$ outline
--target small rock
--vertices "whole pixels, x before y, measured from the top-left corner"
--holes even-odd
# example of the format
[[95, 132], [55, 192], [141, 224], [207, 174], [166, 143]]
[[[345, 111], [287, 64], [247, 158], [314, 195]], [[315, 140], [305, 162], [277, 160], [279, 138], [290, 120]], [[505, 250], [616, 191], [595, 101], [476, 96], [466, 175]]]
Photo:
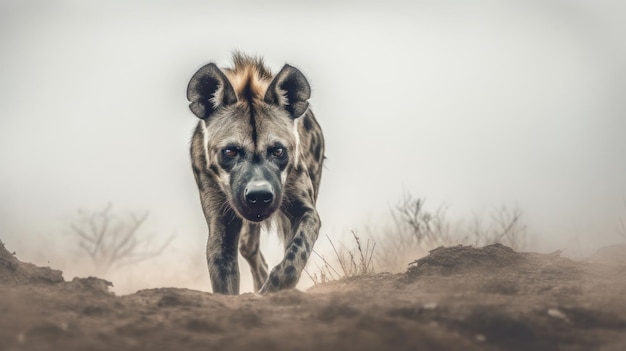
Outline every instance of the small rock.
[[428, 310], [433, 310], [437, 308], [438, 304], [435, 302], [431, 302], [423, 304], [423, 309]]
[[548, 315], [554, 318], [562, 319], [563, 320], [568, 321], [568, 319], [566, 315], [562, 312], [559, 310], [554, 308], [550, 308], [547, 312]]

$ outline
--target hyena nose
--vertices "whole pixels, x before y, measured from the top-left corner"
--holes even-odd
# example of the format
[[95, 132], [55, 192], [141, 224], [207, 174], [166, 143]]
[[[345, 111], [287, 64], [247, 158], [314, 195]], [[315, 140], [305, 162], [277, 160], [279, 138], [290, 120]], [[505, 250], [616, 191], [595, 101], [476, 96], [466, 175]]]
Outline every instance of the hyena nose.
[[271, 185], [267, 182], [251, 182], [246, 188], [244, 192], [245, 199], [249, 204], [257, 206], [269, 205], [273, 201], [274, 195]]

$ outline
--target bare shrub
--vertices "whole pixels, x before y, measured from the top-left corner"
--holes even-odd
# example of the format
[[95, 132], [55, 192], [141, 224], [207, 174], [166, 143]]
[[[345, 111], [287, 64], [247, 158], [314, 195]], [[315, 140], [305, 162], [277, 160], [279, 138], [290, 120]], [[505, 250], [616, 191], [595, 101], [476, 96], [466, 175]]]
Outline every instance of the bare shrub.
[[400, 271], [406, 269], [406, 263], [414, 260], [416, 255], [420, 256], [427, 253], [430, 249], [440, 246], [452, 245], [456, 240], [454, 238], [456, 227], [447, 217], [447, 206], [441, 205], [433, 211], [427, 210], [425, 199], [413, 197], [409, 192], [404, 192], [403, 196], [399, 203], [389, 211], [390, 221], [378, 227], [368, 229], [381, 248], [377, 253], [376, 260], [377, 266], [390, 271]]
[[317, 269], [319, 273], [310, 274], [306, 269], [305, 271], [314, 284], [322, 283], [348, 277], [350, 277], [373, 274], [374, 272], [373, 255], [376, 244], [368, 239], [364, 248], [361, 244], [361, 241], [356, 232], [352, 231], [352, 235], [356, 246], [351, 249], [342, 244], [339, 250], [336, 247], [332, 240], [326, 236], [334, 251], [336, 264], [339, 268], [337, 269], [323, 256], [313, 250], [317, 257], [323, 261], [323, 266], [317, 265]]
[[440, 206], [434, 213], [424, 209], [425, 200], [419, 198], [415, 198], [407, 192], [404, 196], [400, 204], [396, 206], [395, 211], [391, 211], [391, 216], [398, 232], [407, 232], [402, 235], [410, 237], [409, 241], [421, 246], [435, 246], [447, 243], [450, 239], [450, 224], [446, 218], [446, 207]]
[[510, 209], [502, 205], [498, 210], [494, 211], [491, 215], [491, 219], [493, 224], [493, 229], [490, 236], [488, 235], [488, 242], [484, 243], [484, 245], [499, 243], [508, 246], [517, 251], [523, 250], [527, 248], [527, 227], [522, 221], [522, 212], [517, 206]]
[[139, 216], [133, 213], [123, 217], [111, 213], [112, 205], [108, 204], [102, 211], [93, 212], [78, 210], [78, 218], [70, 227], [79, 240], [78, 245], [90, 258], [94, 266], [94, 273], [98, 275], [106, 274], [110, 269], [123, 267], [156, 257], [162, 254], [166, 247], [170, 244], [174, 237], [173, 235], [159, 245], [155, 245], [151, 237], [143, 238], [139, 235], [139, 229], [145, 222], [149, 215], [147, 211]]
[[508, 246], [517, 251], [527, 249], [527, 227], [521, 220], [523, 213], [517, 206], [510, 209], [505, 206], [502, 206], [494, 210], [489, 215], [489, 221], [487, 225], [484, 225], [481, 217], [475, 214], [472, 222], [467, 229], [465, 235], [457, 241], [460, 244], [467, 244], [475, 246], [483, 246], [498, 243]]

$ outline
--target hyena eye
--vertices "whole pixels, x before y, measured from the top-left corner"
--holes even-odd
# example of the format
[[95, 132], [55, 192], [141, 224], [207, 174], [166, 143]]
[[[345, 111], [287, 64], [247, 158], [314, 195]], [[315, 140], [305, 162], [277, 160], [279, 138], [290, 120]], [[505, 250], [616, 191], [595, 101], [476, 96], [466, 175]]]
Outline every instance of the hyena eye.
[[285, 151], [284, 148], [280, 147], [274, 147], [273, 149], [272, 147], [271, 153], [273, 156], [279, 158], [284, 156], [285, 155]]
[[229, 158], [233, 158], [237, 156], [239, 154], [239, 150], [238, 149], [233, 147], [231, 147], [223, 149], [223, 155]]

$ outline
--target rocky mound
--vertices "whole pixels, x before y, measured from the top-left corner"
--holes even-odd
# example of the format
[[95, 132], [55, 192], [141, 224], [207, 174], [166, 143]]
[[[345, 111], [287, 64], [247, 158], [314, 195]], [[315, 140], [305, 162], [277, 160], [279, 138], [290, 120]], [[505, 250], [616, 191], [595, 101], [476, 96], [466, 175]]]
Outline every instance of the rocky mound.
[[0, 240], [0, 284], [54, 284], [64, 282], [61, 271], [51, 269], [47, 267], [39, 267], [29, 263], [25, 263], [20, 261], [16, 258], [14, 253], [11, 253], [6, 249], [4, 244]]

